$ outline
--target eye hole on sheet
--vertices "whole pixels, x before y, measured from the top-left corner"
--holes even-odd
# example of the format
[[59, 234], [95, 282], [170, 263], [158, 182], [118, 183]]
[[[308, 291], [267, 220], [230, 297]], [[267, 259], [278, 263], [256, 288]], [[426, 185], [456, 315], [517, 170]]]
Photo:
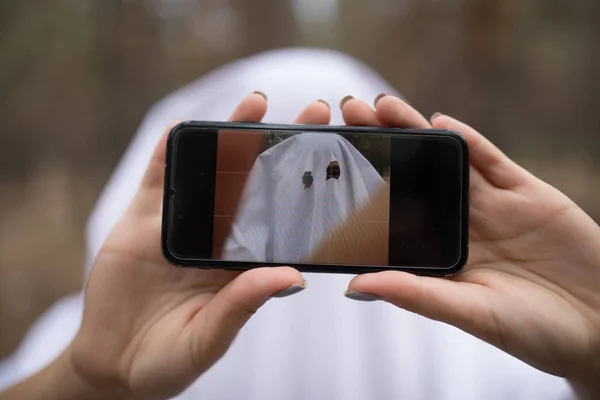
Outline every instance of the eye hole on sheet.
[[340, 167], [338, 161], [332, 161], [328, 166], [326, 172], [326, 180], [328, 180], [332, 178], [337, 180], [340, 176]]
[[310, 171], [305, 171], [303, 175], [302, 180], [304, 187], [304, 189], [310, 188], [312, 185], [313, 181], [312, 172]]

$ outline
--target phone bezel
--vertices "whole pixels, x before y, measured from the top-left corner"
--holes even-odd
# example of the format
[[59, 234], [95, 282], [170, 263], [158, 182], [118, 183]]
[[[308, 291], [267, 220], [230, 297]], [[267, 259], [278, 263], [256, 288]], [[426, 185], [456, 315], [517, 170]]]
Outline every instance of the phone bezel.
[[[204, 269], [247, 270], [258, 267], [273, 266], [291, 266], [302, 272], [357, 274], [394, 270], [407, 272], [419, 275], [440, 276], [447, 276], [454, 275], [462, 269], [468, 260], [469, 244], [469, 186], [470, 182], [469, 153], [468, 144], [464, 137], [457, 132], [447, 130], [427, 129], [409, 129], [378, 127], [365, 127], [318, 125], [295, 125], [241, 122], [193, 121], [183, 121], [173, 127], [169, 133], [166, 146], [166, 158], [163, 197], [161, 244], [163, 256], [170, 263], [177, 266]], [[169, 250], [169, 222], [171, 189], [173, 143], [178, 133], [191, 128], [204, 129], [259, 130], [270, 130], [300, 132], [383, 134], [409, 134], [453, 137], [459, 143], [461, 151], [461, 204], [460, 239], [461, 243], [460, 256], [457, 262], [448, 268], [436, 267], [394, 266], [374, 266], [343, 264], [316, 264], [312, 263], [288, 264], [269, 262], [262, 262], [230, 261], [207, 259], [183, 258], [178, 257]]]

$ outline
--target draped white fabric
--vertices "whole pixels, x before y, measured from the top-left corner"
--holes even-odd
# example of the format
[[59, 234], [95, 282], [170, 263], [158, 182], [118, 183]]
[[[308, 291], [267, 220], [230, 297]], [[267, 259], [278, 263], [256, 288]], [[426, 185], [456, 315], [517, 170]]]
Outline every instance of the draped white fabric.
[[[365, 206], [385, 182], [368, 160], [342, 136], [336, 134], [318, 133], [302, 133], [291, 137], [260, 154], [251, 170], [230, 235], [225, 244], [223, 258], [227, 260], [246, 261], [272, 261], [286, 263], [305, 263], [321, 246], [326, 235], [342, 224], [351, 213]], [[327, 169], [334, 160], [338, 162], [341, 172], [340, 177], [327, 179]], [[308, 171], [312, 179], [311, 185], [306, 188], [301, 177]]]
[[[351, 276], [330, 274], [304, 274], [310, 286], [304, 291], [289, 298], [270, 300], [242, 330], [226, 355], [183, 394], [179, 399], [262, 399], [425, 399], [565, 399], [574, 397], [566, 381], [540, 372], [489, 345], [454, 328], [404, 311], [382, 302], [364, 303], [348, 300], [343, 295]], [[89, 221], [87, 238], [89, 258], [87, 270], [105, 238], [127, 207], [137, 189], [153, 149], [163, 130], [172, 119], [225, 120], [240, 100], [256, 89], [269, 94], [268, 122], [290, 123], [306, 104], [321, 97], [333, 105], [333, 124], [342, 124], [337, 102], [349, 93], [370, 103], [380, 92], [394, 94], [395, 90], [368, 68], [347, 56], [325, 50], [291, 49], [270, 52], [224, 66], [170, 95], [151, 109], [103, 193]], [[75, 333], [81, 318], [82, 299], [79, 294], [60, 301], [34, 325], [15, 354], [0, 367], [0, 385], [7, 385], [34, 372], [52, 360], [68, 343]]]

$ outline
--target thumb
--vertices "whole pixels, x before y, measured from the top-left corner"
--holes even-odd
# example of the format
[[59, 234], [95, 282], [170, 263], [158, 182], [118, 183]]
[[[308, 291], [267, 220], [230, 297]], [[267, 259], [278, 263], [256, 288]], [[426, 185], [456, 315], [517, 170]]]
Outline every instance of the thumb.
[[249, 270], [239, 275], [218, 292], [194, 319], [192, 328], [194, 337], [192, 340], [197, 341], [193, 351], [196, 360], [205, 360], [211, 363], [215, 361], [225, 352], [239, 331], [254, 313], [272, 297], [285, 297], [300, 292], [306, 287], [306, 282], [298, 270], [288, 267], [264, 267]]
[[420, 276], [398, 271], [384, 271], [384, 272], [360, 275], [352, 280], [345, 295], [350, 299], [367, 301], [384, 300], [399, 307], [431, 319], [447, 323], [490, 343], [497, 343], [498, 337], [498, 328], [494, 318], [490, 318], [494, 311], [489, 307], [493, 302], [491, 290], [485, 286], [473, 283], [455, 281], [443, 278]]

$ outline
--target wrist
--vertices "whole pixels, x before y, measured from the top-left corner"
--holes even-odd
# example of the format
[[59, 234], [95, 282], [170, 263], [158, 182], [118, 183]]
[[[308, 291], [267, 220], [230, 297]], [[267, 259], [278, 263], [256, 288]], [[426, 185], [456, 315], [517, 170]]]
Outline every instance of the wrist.
[[600, 392], [600, 371], [589, 371], [585, 376], [581, 376], [574, 378], [568, 379], [569, 383], [577, 395], [579, 399], [584, 400], [593, 399], [597, 399]]
[[123, 400], [133, 399], [133, 396], [125, 390], [115, 388], [108, 385], [106, 387], [94, 386], [82, 378], [73, 364], [70, 355], [70, 347], [61, 354], [61, 355], [45, 368], [36, 374], [1, 393], [0, 394], [0, 400], [13, 400], [18, 399], [41, 400], [78, 400], [82, 399], [91, 400], [106, 400], [110, 399]]
[[68, 347], [55, 362], [54, 371], [54, 375], [57, 382], [60, 382], [61, 386], [65, 385], [69, 387], [73, 396], [65, 396], [65, 398], [97, 400], [111, 399], [120, 400], [132, 400], [136, 399], [130, 392], [123, 387], [107, 383], [93, 382], [86, 378], [77, 367], [73, 361], [72, 352], [71, 347]]

